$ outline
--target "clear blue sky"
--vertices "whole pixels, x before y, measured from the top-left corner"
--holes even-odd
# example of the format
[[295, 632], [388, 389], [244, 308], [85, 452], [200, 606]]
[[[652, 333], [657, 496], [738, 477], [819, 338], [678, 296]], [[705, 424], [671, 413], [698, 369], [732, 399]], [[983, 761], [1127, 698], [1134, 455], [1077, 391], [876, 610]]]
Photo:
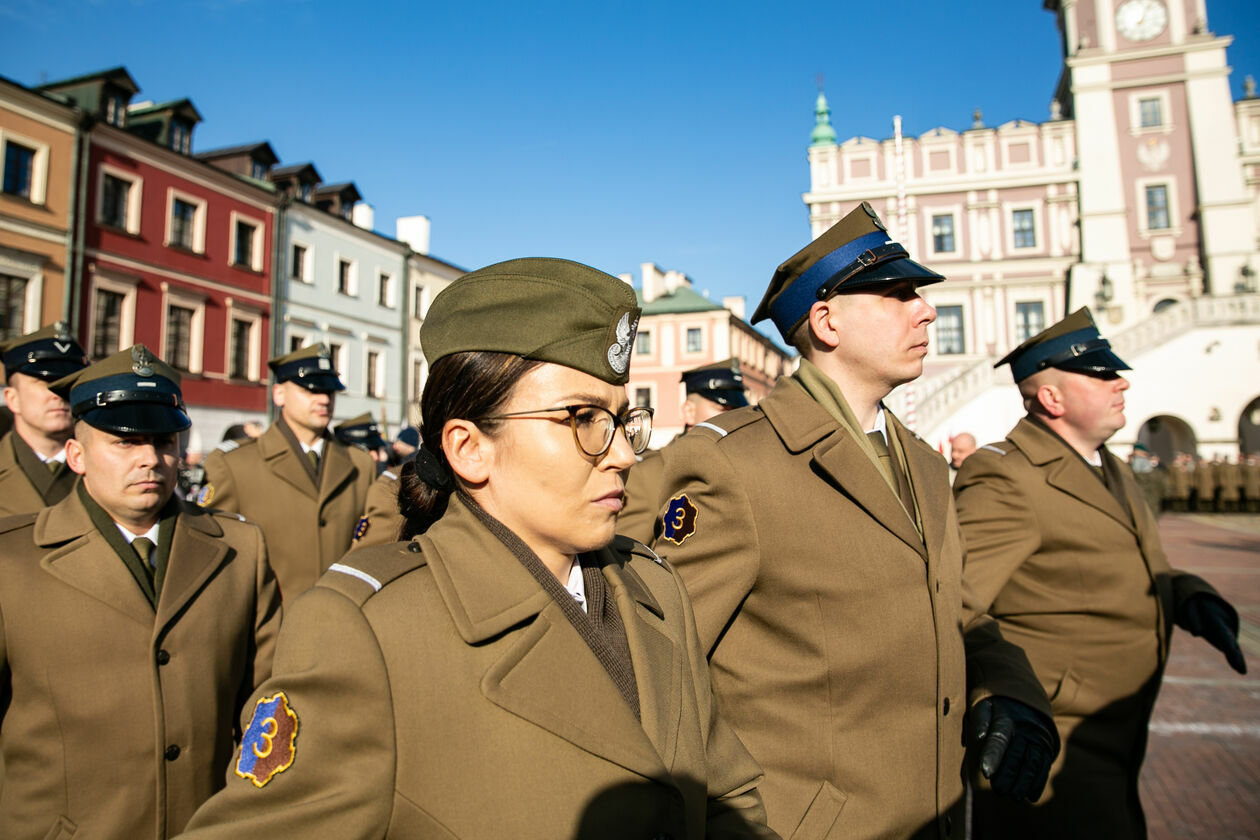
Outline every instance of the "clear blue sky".
[[[687, 273], [714, 298], [741, 293], [755, 306], [775, 266], [809, 240], [809, 226], [800, 194], [808, 188], [807, 150], [818, 74], [823, 74], [838, 136], [890, 137], [893, 114], [902, 114], [906, 133], [916, 135], [937, 126], [966, 129], [977, 106], [990, 126], [1017, 118], [1044, 121], [1061, 66], [1056, 25], [1040, 0], [971, 0], [967, 3], [911, 2], [551, 2], [367, 3], [349, 13], [350, 5], [296, 0], [129, 0], [0, 0], [0, 74], [30, 85], [124, 64], [142, 88], [139, 99], [190, 98], [205, 118], [194, 134], [195, 151], [266, 139], [285, 163], [313, 161], [327, 181], [352, 180], [376, 211], [376, 228], [392, 235], [395, 216], [423, 214], [433, 218], [432, 254], [470, 269], [520, 255], [574, 258], [613, 273], [637, 272], [643, 260]], [[1236, 39], [1229, 52], [1236, 98], [1247, 73], [1260, 77], [1260, 1], [1208, 0], [1209, 26]]]

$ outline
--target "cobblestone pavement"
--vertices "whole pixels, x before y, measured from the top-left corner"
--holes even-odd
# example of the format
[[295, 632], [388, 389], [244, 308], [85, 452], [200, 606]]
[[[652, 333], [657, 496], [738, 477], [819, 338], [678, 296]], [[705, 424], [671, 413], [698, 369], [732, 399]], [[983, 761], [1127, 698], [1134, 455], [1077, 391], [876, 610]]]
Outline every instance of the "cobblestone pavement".
[[1151, 840], [1253, 840], [1260, 837], [1260, 515], [1165, 514], [1159, 523], [1164, 547], [1173, 567], [1197, 574], [1211, 582], [1238, 610], [1243, 626], [1239, 637], [1248, 662], [1248, 675], [1234, 673], [1218, 652], [1200, 639], [1176, 630], [1163, 687], [1152, 718], [1148, 752], [1141, 779], [1141, 792]]

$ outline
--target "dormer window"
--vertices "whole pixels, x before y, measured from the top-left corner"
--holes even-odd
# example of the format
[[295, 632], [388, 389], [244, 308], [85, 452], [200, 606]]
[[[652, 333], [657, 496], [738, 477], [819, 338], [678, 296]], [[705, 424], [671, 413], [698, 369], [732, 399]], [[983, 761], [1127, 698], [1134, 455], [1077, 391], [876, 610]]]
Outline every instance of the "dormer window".
[[176, 121], [172, 121], [170, 127], [170, 141], [169, 145], [172, 150], [188, 154], [190, 149], [190, 141], [191, 133], [189, 129], [184, 123]]
[[255, 180], [264, 180], [266, 175], [266, 170], [263, 164], [256, 160], [251, 161], [251, 175]]
[[105, 108], [105, 114], [106, 122], [112, 125], [122, 128], [126, 126], [126, 106], [123, 98], [117, 95], [110, 95], [106, 97]]
[[341, 208], [341, 215], [343, 219], [350, 220], [352, 215], [352, 206], [346, 205]]
[[310, 203], [312, 192], [312, 186], [308, 183], [303, 183], [301, 186], [301, 198], [303, 202]]

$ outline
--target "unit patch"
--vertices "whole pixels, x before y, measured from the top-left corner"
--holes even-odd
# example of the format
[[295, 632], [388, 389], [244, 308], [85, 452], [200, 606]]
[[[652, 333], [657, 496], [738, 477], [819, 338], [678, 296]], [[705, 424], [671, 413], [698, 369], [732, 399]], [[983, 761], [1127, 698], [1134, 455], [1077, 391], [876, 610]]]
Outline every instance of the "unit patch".
[[369, 529], [370, 522], [368, 516], [362, 516], [356, 525], [353, 532], [353, 538], [354, 542], [357, 542], [365, 536]]
[[282, 691], [268, 697], [263, 697], [257, 703], [251, 720], [243, 736], [235, 772], [240, 778], [250, 780], [256, 787], [262, 788], [276, 775], [289, 768], [295, 760], [299, 721], [296, 712], [290, 707], [286, 694]]
[[196, 499], [197, 505], [201, 507], [208, 507], [213, 500], [215, 492], [212, 484], [208, 483], [198, 492]]
[[681, 545], [687, 537], [695, 533], [698, 510], [685, 493], [671, 499], [662, 520], [664, 537], [677, 545]]

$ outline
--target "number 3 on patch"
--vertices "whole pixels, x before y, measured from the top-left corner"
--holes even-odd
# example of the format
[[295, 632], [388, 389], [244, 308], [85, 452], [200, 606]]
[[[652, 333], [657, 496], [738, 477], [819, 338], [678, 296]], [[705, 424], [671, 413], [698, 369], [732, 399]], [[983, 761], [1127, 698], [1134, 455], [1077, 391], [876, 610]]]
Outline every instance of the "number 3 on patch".
[[680, 546], [685, 540], [696, 531], [697, 509], [685, 493], [671, 499], [662, 520], [664, 538]]
[[249, 780], [258, 788], [265, 786], [272, 778], [292, 765], [296, 755], [296, 740], [299, 722], [296, 712], [292, 709], [284, 692], [278, 692], [272, 696], [262, 698], [257, 702], [253, 716], [242, 739], [240, 754], [235, 771], [240, 778]]

